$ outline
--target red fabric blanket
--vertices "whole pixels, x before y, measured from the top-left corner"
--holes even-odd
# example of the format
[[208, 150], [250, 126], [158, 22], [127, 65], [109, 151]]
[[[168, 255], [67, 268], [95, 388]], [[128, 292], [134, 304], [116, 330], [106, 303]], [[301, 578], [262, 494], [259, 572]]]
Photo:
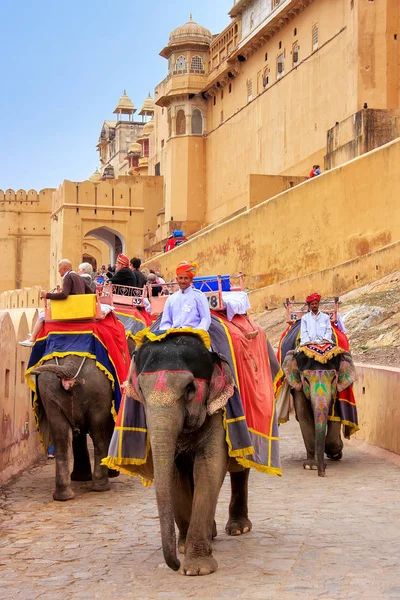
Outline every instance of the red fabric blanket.
[[[115, 369], [120, 386], [128, 377], [130, 362], [129, 350], [128, 350], [124, 327], [114, 314], [111, 312], [103, 319], [96, 321], [55, 321], [45, 322], [38, 336], [35, 346], [42, 340], [46, 338], [50, 335], [59, 334], [91, 334], [96, 337], [107, 352], [110, 359]], [[74, 354], [74, 347], [69, 353], [69, 348], [65, 348], [65, 353]], [[82, 338], [82, 353], [86, 350], [84, 343], [84, 339]], [[81, 350], [77, 345], [76, 350]]]
[[275, 402], [274, 397], [272, 378], [267, 349], [266, 335], [263, 329], [245, 315], [235, 315], [231, 322], [223, 312], [213, 312], [228, 332], [234, 351], [234, 359], [238, 385], [248, 427], [261, 435], [271, 436]]

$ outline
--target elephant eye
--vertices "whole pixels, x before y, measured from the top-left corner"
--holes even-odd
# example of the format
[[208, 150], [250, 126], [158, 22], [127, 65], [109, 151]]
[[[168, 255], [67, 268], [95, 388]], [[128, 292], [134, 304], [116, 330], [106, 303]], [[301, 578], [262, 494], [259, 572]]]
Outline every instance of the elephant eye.
[[196, 391], [195, 385], [191, 382], [186, 387], [186, 396], [189, 397]]

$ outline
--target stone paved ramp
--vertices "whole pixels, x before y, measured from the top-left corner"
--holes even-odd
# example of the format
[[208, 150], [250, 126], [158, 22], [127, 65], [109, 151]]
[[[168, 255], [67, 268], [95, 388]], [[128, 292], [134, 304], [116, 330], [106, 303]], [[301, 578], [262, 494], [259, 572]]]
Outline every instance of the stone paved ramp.
[[153, 487], [144, 489], [138, 481], [122, 476], [112, 482], [112, 491], [102, 494], [92, 493], [88, 484], [76, 484], [77, 499], [66, 504], [52, 501], [54, 462], [46, 462], [28, 472], [2, 492], [2, 525], [0, 544], [0, 599], [36, 600], [99, 599], [103, 600], [192, 599], [253, 599], [300, 600], [361, 599], [365, 600], [400, 599], [400, 468], [393, 463], [363, 452], [352, 446], [347, 448], [342, 463], [329, 463], [326, 479], [318, 478], [316, 472], [305, 472], [300, 464], [304, 451], [296, 422], [281, 427], [284, 477], [280, 478], [251, 473], [250, 507], [254, 530], [249, 534], [234, 538], [228, 537], [224, 532], [229, 496], [228, 481], [223, 487], [217, 513], [218, 536], [214, 544], [219, 570], [211, 576], [194, 578], [184, 577], [168, 569], [163, 562]]

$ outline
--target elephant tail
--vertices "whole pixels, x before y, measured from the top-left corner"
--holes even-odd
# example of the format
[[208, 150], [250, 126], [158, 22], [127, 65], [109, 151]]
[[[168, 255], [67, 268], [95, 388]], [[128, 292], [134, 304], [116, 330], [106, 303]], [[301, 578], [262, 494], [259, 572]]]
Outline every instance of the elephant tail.
[[77, 367], [76, 363], [68, 362], [62, 365], [52, 363], [48, 364], [42, 365], [34, 369], [31, 373], [37, 376], [45, 372], [49, 372], [53, 373], [61, 380], [63, 387], [67, 390], [71, 389], [76, 382], [84, 384], [84, 379], [78, 378], [80, 372], [87, 357], [84, 357], [78, 367]]

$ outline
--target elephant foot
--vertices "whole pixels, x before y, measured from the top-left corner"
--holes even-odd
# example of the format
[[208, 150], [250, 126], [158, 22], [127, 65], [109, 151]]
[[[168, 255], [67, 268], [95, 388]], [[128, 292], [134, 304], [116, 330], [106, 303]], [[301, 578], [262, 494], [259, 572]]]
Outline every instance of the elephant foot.
[[317, 465], [315, 460], [313, 459], [308, 459], [303, 462], [303, 468], [306, 470], [315, 470], [317, 469]]
[[96, 492], [102, 492], [109, 491], [111, 488], [108, 478], [106, 481], [101, 480], [95, 481], [93, 483], [92, 490]]
[[92, 473], [90, 472], [81, 472], [73, 471], [71, 474], [71, 480], [74, 481], [84, 482], [85, 481], [91, 481], [92, 479]]
[[338, 461], [342, 459], [343, 455], [342, 451], [340, 451], [340, 452], [334, 455], [327, 454], [327, 457], [331, 460]]
[[71, 488], [67, 487], [68, 488], [59, 488], [54, 491], [53, 495], [53, 499], [56, 501], [67, 501], [72, 499], [76, 496], [75, 495]]
[[181, 575], [191, 576], [208, 575], [216, 571], [218, 567], [217, 561], [211, 556], [205, 556], [207, 557], [191, 558], [185, 558], [181, 564], [179, 571]]
[[111, 478], [115, 478], [119, 476], [120, 474], [120, 472], [116, 470], [112, 469], [108, 469], [108, 477]]
[[321, 477], [325, 477], [326, 475], [326, 474], [325, 470], [321, 470], [321, 472], [319, 469], [318, 474], [318, 476]]
[[247, 518], [243, 517], [244, 518], [230, 518], [225, 526], [225, 530], [228, 535], [235, 536], [243, 534], [248, 532], [252, 530], [252, 525], [251, 521]]

